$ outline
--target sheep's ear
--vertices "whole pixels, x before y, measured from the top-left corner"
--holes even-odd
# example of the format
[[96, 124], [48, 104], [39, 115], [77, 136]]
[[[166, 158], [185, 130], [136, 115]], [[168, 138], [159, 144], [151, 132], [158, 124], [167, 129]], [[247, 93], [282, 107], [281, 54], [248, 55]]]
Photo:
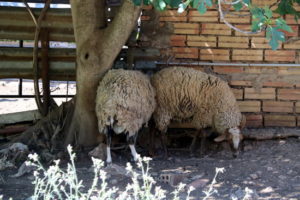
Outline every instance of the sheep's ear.
[[221, 142], [225, 140], [226, 139], [225, 135], [221, 135], [214, 139], [215, 142]]
[[247, 116], [243, 115], [242, 116], [241, 122], [239, 127], [241, 128], [239, 129], [243, 129], [246, 125], [246, 117]]

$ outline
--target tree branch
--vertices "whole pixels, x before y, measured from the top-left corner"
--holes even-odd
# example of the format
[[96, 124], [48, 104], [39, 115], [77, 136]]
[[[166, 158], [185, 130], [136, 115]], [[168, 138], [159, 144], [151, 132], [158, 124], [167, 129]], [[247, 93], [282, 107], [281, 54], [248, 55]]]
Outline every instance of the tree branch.
[[[103, 56], [109, 60], [114, 61], [117, 56], [125, 43], [128, 39], [133, 29], [136, 24], [141, 12], [141, 7], [139, 6], [135, 6], [132, 2], [131, 0], [124, 0], [120, 8], [119, 7], [119, 11], [115, 17], [112, 22], [105, 31], [103, 36], [105, 39], [102, 44], [103, 49], [112, 49], [109, 51], [105, 51], [105, 53], [108, 54]], [[111, 65], [113, 64], [112, 62]]]
[[98, 29], [102, 29], [106, 27], [105, 6], [105, 0], [70, 0], [72, 14], [74, 31], [75, 39], [77, 46], [80, 50], [81, 45], [94, 33], [94, 31]]

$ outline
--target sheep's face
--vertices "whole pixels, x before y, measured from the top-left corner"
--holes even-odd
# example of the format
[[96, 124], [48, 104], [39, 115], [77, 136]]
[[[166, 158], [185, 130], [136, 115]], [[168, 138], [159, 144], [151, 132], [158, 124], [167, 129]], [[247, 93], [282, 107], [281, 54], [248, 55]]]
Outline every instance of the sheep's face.
[[227, 140], [231, 145], [234, 150], [237, 151], [239, 147], [240, 142], [242, 141], [243, 137], [241, 133], [241, 129], [239, 127], [235, 127], [233, 128], [229, 128], [226, 132], [226, 133], [221, 135], [213, 140], [215, 140], [215, 142], [221, 142], [225, 140]]
[[243, 137], [241, 133], [241, 132], [240, 128], [236, 127], [235, 128], [231, 128], [228, 130], [227, 139], [231, 143], [234, 150], [238, 150], [240, 142], [242, 141]]

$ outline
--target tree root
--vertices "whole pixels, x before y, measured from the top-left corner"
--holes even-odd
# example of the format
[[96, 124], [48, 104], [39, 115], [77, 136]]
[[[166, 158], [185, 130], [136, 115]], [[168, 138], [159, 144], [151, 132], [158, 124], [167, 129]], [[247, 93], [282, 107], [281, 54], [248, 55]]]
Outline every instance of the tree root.
[[49, 163], [49, 158], [55, 158], [48, 155], [51, 154], [55, 154], [61, 151], [65, 151], [64, 141], [66, 137], [66, 133], [69, 127], [68, 126], [72, 118], [73, 113], [74, 109], [74, 102], [72, 99], [71, 101], [64, 103], [60, 106], [53, 110], [45, 117], [38, 121], [36, 124], [25, 131], [18, 137], [14, 138], [13, 140], [6, 144], [0, 147], [0, 149], [6, 148], [14, 143], [22, 143], [28, 146], [30, 150], [34, 150], [34, 151], [42, 154], [41, 156], [45, 155], [45, 160]]

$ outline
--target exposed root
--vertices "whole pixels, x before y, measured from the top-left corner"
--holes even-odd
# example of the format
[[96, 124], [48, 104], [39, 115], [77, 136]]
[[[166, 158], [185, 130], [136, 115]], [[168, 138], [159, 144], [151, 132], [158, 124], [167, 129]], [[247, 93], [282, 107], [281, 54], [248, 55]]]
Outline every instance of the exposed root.
[[[39, 121], [33, 126], [28, 129], [19, 136], [14, 139], [9, 143], [2, 146], [1, 149], [6, 148], [14, 143], [22, 143], [28, 146], [30, 150], [33, 150], [41, 154], [42, 159], [43, 159], [47, 162], [49, 162], [56, 157], [52, 155], [54, 155], [60, 151], [65, 150], [64, 141], [66, 137], [66, 133], [72, 117], [74, 108], [74, 102], [72, 99], [71, 101], [64, 103], [59, 107], [50, 112], [47, 116], [43, 118]], [[19, 160], [17, 158], [13, 160]]]

